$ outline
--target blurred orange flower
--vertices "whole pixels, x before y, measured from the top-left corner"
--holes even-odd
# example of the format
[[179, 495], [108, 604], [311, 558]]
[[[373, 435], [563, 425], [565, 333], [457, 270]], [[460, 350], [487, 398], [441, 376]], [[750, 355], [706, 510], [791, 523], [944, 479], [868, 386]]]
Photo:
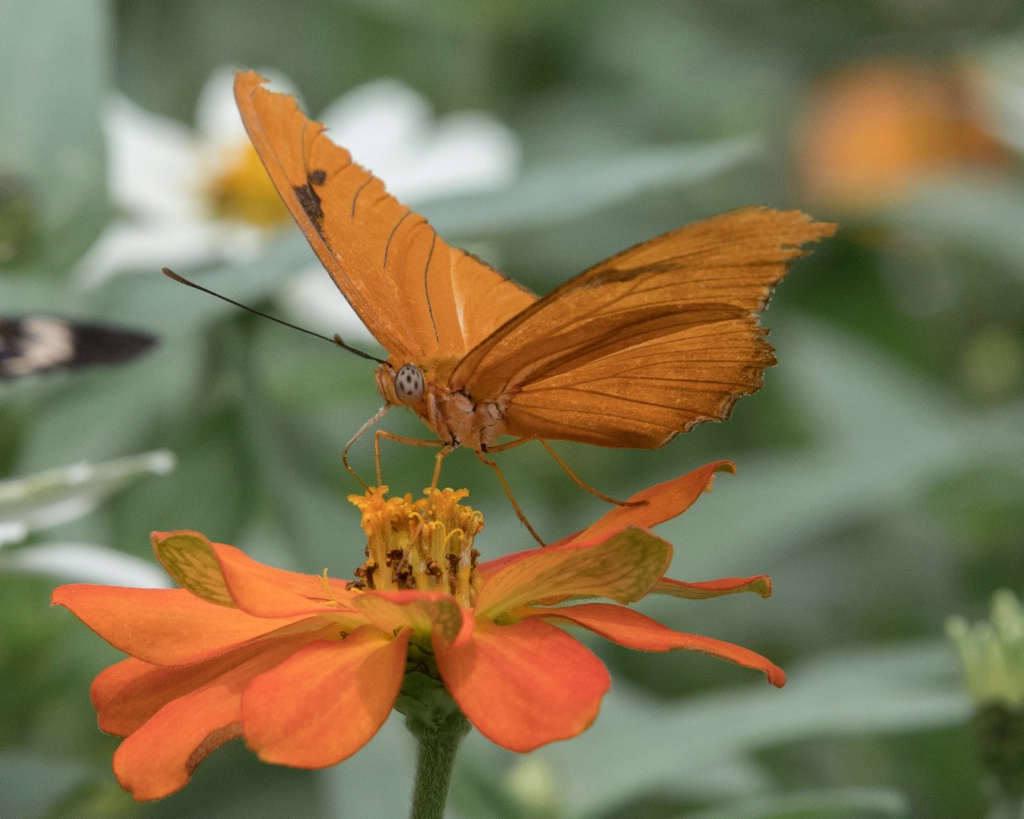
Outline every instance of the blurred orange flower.
[[[763, 671], [774, 685], [783, 686], [786, 675], [764, 657], [731, 643], [674, 631], [625, 606], [653, 592], [697, 599], [742, 591], [770, 595], [770, 581], [764, 576], [690, 584], [665, 578], [673, 547], [647, 529], [686, 510], [729, 463], [715, 462], [633, 497], [643, 505], [615, 508], [590, 527], [554, 545], [477, 565], [473, 539], [484, 523], [479, 513], [460, 503], [467, 490], [427, 490], [425, 499], [387, 498], [385, 486], [351, 498], [362, 511], [362, 525], [369, 538], [366, 561], [353, 582], [274, 569], [251, 560], [239, 550], [188, 531], [153, 534], [156, 556], [182, 589], [164, 590], [77, 585], [56, 588], [52, 602], [67, 607], [101, 637], [131, 656], [101, 673], [92, 684], [92, 698], [102, 730], [125, 738], [113, 757], [117, 780], [139, 800], [159, 799], [183, 787], [200, 761], [224, 742], [241, 735], [263, 761], [305, 768], [330, 766], [354, 754], [376, 733], [395, 704], [406, 675], [414, 670], [438, 678], [470, 723], [495, 743], [520, 753], [579, 734], [592, 724], [611, 681], [602, 661], [553, 622], [577, 624], [621, 645], [646, 651], [697, 650]], [[559, 604], [584, 595], [614, 601]]]
[[979, 84], [966, 66], [930, 65], [897, 58], [878, 58], [851, 64], [819, 85], [807, 100], [795, 134], [796, 172], [805, 196], [813, 200], [853, 209], [881, 205], [909, 194], [916, 181], [967, 166], [998, 166], [1007, 162], [1007, 151], [989, 132]]

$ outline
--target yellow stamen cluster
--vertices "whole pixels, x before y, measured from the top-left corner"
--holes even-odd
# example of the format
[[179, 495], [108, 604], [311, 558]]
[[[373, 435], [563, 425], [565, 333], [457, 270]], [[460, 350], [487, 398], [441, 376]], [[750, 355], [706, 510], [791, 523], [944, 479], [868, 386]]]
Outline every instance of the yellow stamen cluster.
[[276, 189], [253, 146], [248, 142], [221, 158], [218, 168], [213, 172], [207, 189], [208, 199], [215, 214], [221, 218], [235, 219], [259, 226], [269, 227], [287, 221], [289, 214]]
[[462, 606], [472, 606], [480, 584], [475, 571], [478, 553], [473, 547], [474, 538], [484, 525], [481, 513], [458, 502], [468, 496], [468, 490], [426, 489], [424, 498], [414, 502], [411, 495], [387, 498], [385, 486], [368, 489], [366, 495], [352, 495], [349, 499], [362, 512], [362, 526], [368, 537], [365, 563], [356, 573], [358, 587], [381, 591], [400, 590], [441, 591], [453, 595]]

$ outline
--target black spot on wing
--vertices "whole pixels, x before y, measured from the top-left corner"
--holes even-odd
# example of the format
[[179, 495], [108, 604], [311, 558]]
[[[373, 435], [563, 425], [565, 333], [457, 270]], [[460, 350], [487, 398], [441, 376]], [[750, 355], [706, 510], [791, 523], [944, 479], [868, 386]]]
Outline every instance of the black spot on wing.
[[300, 205], [319, 233], [323, 233], [322, 226], [324, 215], [322, 207], [322, 200], [313, 187], [325, 184], [326, 178], [326, 172], [321, 169], [311, 171], [307, 175], [307, 184], [299, 186], [294, 186], [293, 190]]

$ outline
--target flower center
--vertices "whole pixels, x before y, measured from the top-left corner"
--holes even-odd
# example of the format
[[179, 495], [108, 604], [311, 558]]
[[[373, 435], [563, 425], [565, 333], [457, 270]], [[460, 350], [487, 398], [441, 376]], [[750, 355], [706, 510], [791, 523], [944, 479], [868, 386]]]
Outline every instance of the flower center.
[[348, 499], [362, 511], [362, 526], [368, 537], [365, 564], [354, 572], [358, 578], [356, 587], [380, 591], [399, 590], [442, 591], [455, 597], [461, 606], [473, 606], [479, 585], [476, 569], [477, 550], [473, 549], [473, 540], [484, 524], [481, 513], [457, 502], [468, 496], [468, 490], [426, 489], [424, 498], [414, 502], [410, 496], [386, 498], [387, 486], [368, 489], [365, 496], [353, 495]]
[[222, 218], [236, 219], [259, 226], [272, 226], [285, 222], [289, 214], [276, 189], [253, 146], [248, 142], [234, 150], [225, 153], [216, 167], [212, 169], [211, 178], [207, 188], [208, 200], [215, 214]]

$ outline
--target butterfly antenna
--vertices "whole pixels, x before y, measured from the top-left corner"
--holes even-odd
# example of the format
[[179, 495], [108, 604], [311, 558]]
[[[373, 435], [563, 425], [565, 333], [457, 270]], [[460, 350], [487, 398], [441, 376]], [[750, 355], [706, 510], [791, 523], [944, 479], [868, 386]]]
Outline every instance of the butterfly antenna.
[[162, 274], [175, 281], [213, 296], [244, 310], [287, 327], [330, 342], [356, 355], [380, 364], [386, 363], [383, 360], [351, 346], [344, 342], [340, 335], [335, 334], [332, 338], [296, 325], [243, 304], [188, 279], [167, 268], [162, 268]]

